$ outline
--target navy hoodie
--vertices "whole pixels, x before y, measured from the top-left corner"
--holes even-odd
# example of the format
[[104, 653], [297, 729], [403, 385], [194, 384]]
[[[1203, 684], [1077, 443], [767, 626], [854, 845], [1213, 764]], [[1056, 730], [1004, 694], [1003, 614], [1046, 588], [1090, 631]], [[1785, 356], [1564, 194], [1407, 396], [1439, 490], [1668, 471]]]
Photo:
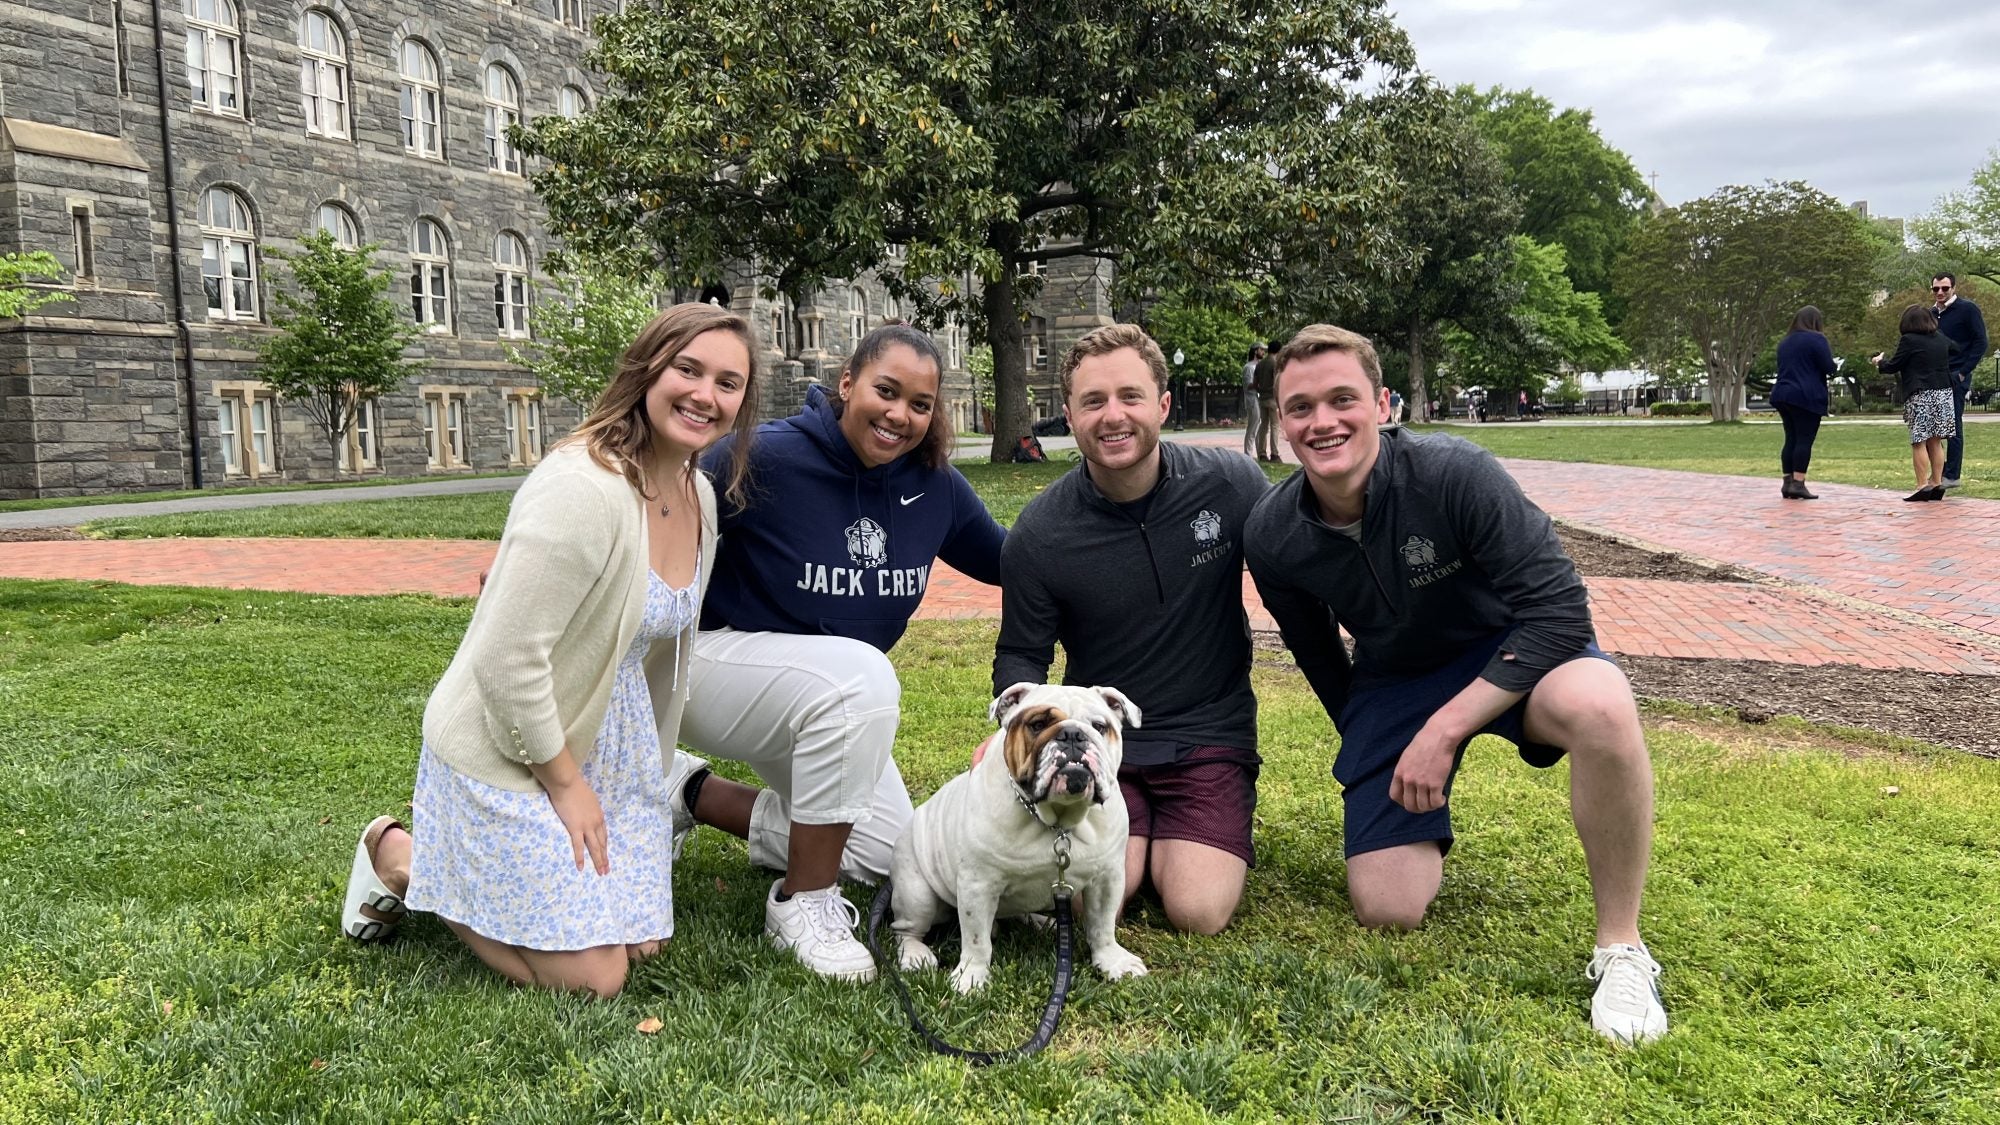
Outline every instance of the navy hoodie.
[[[876, 468], [864, 467], [841, 431], [824, 387], [814, 385], [800, 414], [758, 426], [753, 443], [747, 505], [739, 508], [719, 496], [720, 541], [714, 572], [702, 606], [701, 628], [850, 637], [888, 652], [918, 609], [937, 559], [981, 582], [997, 585], [1004, 533], [969, 484], [955, 468], [932, 469], [909, 453]], [[724, 478], [735, 438], [725, 438], [703, 457], [703, 468], [717, 480]]]

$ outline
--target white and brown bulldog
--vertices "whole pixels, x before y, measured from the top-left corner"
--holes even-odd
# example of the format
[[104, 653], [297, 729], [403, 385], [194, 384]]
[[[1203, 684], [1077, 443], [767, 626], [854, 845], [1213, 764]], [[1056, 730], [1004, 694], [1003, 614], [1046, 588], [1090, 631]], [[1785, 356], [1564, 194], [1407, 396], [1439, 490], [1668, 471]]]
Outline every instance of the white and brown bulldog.
[[1054, 842], [1059, 829], [1071, 832], [1070, 864], [1065, 876], [1075, 889], [1080, 929], [1099, 971], [1110, 979], [1146, 974], [1144, 963], [1117, 943], [1114, 930], [1124, 893], [1128, 816], [1116, 778], [1122, 754], [1122, 726], [1139, 727], [1140, 710], [1115, 689], [1018, 683], [993, 700], [989, 714], [1001, 725], [996, 749], [944, 785], [919, 808], [894, 850], [892, 865], [894, 929], [898, 936], [900, 965], [906, 970], [935, 968], [938, 959], [922, 938], [946, 908], [957, 907], [963, 953], [950, 979], [961, 994], [983, 988], [988, 980], [994, 918], [1050, 910], [1057, 873]]

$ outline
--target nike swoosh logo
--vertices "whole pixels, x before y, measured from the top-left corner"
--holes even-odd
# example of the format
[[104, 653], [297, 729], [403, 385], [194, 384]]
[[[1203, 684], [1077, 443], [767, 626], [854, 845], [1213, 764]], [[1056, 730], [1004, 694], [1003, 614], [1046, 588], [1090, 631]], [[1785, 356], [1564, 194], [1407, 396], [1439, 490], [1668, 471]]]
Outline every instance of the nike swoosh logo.
[[900, 497], [900, 502], [904, 507], [923, 497], [925, 493], [920, 493], [914, 496], [904, 497]]

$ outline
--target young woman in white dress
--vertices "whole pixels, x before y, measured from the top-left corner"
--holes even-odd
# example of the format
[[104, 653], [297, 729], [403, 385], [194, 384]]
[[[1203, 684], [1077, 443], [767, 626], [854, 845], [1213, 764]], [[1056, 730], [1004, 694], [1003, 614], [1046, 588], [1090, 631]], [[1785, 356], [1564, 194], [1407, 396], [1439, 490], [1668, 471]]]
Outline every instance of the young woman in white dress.
[[755, 361], [749, 324], [734, 312], [704, 304], [682, 304], [665, 311], [640, 332], [589, 417], [530, 474], [515, 498], [482, 595], [460, 648], [428, 701], [409, 829], [388, 816], [370, 823], [357, 846], [343, 911], [342, 932], [363, 942], [386, 938], [410, 909], [434, 913], [489, 966], [521, 985], [616, 995], [632, 962], [655, 953], [672, 933], [672, 815], [663, 754], [673, 751], [686, 695], [700, 599], [713, 567], [716, 521], [715, 489], [696, 465], [700, 452], [734, 431], [736, 455], [717, 479], [727, 492], [740, 493], [748, 460]]

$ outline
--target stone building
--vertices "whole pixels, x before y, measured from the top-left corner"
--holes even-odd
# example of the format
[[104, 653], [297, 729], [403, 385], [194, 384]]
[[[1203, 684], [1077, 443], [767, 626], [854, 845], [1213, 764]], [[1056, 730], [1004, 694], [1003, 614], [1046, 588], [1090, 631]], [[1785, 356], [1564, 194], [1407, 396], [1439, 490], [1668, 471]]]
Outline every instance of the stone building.
[[[576, 417], [506, 358], [505, 346], [523, 337], [550, 239], [506, 125], [543, 114], [583, 112], [603, 80], [581, 69], [590, 22], [612, 0], [285, 0], [10, 0], [0, 12], [0, 251], [50, 251], [70, 274], [55, 287], [69, 298], [0, 326], [0, 499], [356, 476], [492, 471], [530, 464]], [[270, 329], [269, 253], [318, 228], [352, 244], [375, 243], [397, 282], [393, 293], [420, 325], [421, 375], [367, 405], [337, 468], [322, 436], [256, 379], [256, 344]], [[759, 409], [770, 416], [794, 409], [812, 378], [831, 379], [858, 334], [901, 313], [872, 277], [826, 287], [801, 308], [762, 299], [748, 269], [700, 297], [722, 300], [752, 317], [772, 373]], [[1082, 258], [1053, 262], [1029, 327], [1043, 412], [1055, 354], [1081, 332], [1112, 319], [1104, 268]], [[963, 329], [941, 332], [954, 425], [972, 422]]]

